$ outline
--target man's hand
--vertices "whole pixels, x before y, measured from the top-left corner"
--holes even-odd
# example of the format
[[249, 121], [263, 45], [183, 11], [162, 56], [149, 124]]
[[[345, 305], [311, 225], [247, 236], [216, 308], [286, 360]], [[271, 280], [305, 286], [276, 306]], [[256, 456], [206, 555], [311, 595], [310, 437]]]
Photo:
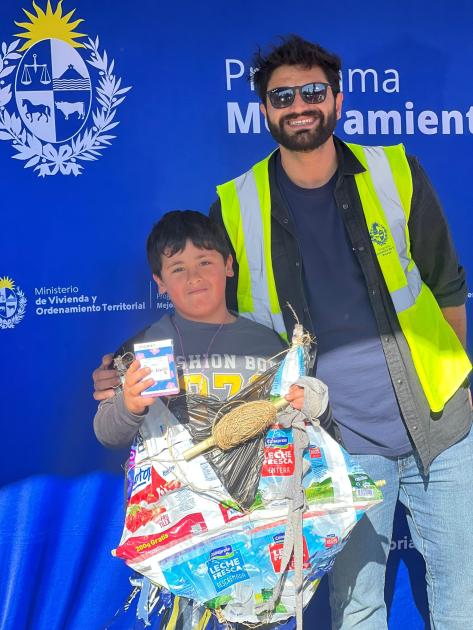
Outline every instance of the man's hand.
[[113, 360], [113, 354], [107, 354], [102, 359], [101, 365], [95, 369], [92, 375], [94, 384], [94, 391], [93, 396], [95, 400], [102, 401], [113, 397], [115, 392], [114, 388], [120, 384], [120, 380], [118, 373], [115, 369], [110, 368]]
[[140, 415], [150, 406], [155, 402], [156, 398], [148, 396], [140, 396], [142, 392], [155, 383], [153, 379], [147, 377], [151, 372], [150, 368], [141, 368], [138, 360], [134, 360], [126, 372], [123, 388], [123, 397], [125, 406], [128, 411], [136, 415]]
[[302, 410], [304, 402], [304, 388], [296, 385], [291, 385], [288, 392], [284, 398], [289, 401], [290, 405], [295, 409]]

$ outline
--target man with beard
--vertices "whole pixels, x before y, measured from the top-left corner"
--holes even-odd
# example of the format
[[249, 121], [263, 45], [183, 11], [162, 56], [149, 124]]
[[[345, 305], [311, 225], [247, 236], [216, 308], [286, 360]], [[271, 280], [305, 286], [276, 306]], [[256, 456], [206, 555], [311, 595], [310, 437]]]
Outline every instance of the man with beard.
[[[344, 143], [332, 134], [342, 111], [339, 58], [314, 44], [292, 35], [265, 55], [260, 52], [255, 56], [253, 81], [261, 99], [261, 109], [279, 148], [243, 175], [217, 188], [219, 199], [211, 209], [211, 215], [224, 224], [231, 244], [235, 275], [227, 284], [227, 307], [275, 329], [281, 336], [290, 338], [296, 317], [318, 341], [315, 375], [328, 384], [333, 411], [338, 421], [334, 434], [373, 479], [385, 479], [384, 502], [363, 517], [329, 575], [333, 629], [385, 630], [387, 626], [384, 581], [397, 500], [404, 504], [413, 542], [425, 559], [431, 626], [437, 630], [465, 630], [473, 617], [473, 529], [471, 523], [473, 446], [468, 380], [471, 365], [463, 348], [466, 344], [465, 275], [458, 261], [443, 212], [432, 186], [416, 158], [406, 155], [402, 146], [370, 147]], [[109, 355], [94, 373], [97, 400], [110, 396], [116, 377], [108, 368]], [[364, 488], [353, 488], [361, 499]]]
[[443, 212], [428, 178], [416, 159], [405, 154], [403, 146], [369, 147], [345, 143], [332, 135], [341, 113], [340, 59], [317, 45], [292, 35], [266, 55], [258, 52], [251, 66], [257, 68], [252, 78], [261, 100], [261, 110], [280, 148], [243, 175], [217, 188], [219, 199], [210, 213], [224, 224], [231, 243], [236, 269], [227, 293], [228, 306], [290, 337], [295, 316], [319, 341], [315, 374], [327, 384], [338, 425], [335, 435], [373, 479], [386, 479], [384, 503], [365, 514], [329, 575], [333, 628], [373, 630], [387, 629], [384, 582], [397, 500], [405, 506], [412, 540], [426, 561], [428, 594], [432, 629], [462, 630], [470, 626], [473, 615], [473, 529], [471, 524], [473, 436], [469, 436], [472, 416], [467, 382], [471, 366], [464, 350], [466, 341], [465, 274], [457, 259]]

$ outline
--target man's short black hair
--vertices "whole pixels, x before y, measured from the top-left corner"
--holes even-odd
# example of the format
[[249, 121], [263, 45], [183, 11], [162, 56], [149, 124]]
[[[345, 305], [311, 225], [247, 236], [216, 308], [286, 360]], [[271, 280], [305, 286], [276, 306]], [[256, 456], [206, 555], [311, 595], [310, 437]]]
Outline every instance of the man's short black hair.
[[167, 213], [154, 225], [147, 239], [147, 258], [153, 274], [161, 278], [162, 264], [162, 255], [171, 256], [185, 248], [187, 241], [191, 241], [196, 248], [219, 251], [225, 262], [230, 254], [228, 242], [225, 234], [221, 226], [207, 216], [197, 211], [191, 210], [175, 210]]
[[285, 65], [299, 65], [305, 68], [319, 67], [323, 70], [334, 94], [340, 93], [340, 81], [341, 59], [336, 55], [324, 49], [318, 44], [307, 41], [297, 35], [290, 35], [281, 38], [282, 42], [279, 46], [275, 46], [265, 55], [260, 48], [254, 55], [252, 65], [255, 69], [251, 76], [256, 90], [262, 102], [266, 104], [266, 97], [267, 87], [272, 74], [279, 67]]

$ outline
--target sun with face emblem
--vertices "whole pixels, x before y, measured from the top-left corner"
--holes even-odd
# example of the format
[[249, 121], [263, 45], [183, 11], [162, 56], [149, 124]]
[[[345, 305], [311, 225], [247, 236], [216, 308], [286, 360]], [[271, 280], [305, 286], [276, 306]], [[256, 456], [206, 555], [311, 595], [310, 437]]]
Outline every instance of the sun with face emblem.
[[[115, 60], [101, 49], [98, 35], [93, 38], [78, 29], [84, 20], [76, 16], [75, 9], [63, 10], [63, 0], [26, 0], [32, 5], [21, 9], [26, 18], [17, 16], [15, 40], [8, 44], [4, 41], [0, 49], [1, 78], [0, 85], [0, 140], [11, 140], [16, 154], [11, 157], [25, 161], [25, 168], [32, 168], [41, 177], [58, 174], [78, 176], [84, 171], [83, 161], [96, 160], [116, 136], [109, 133], [120, 122], [115, 119], [116, 109], [123, 101], [130, 87], [121, 86], [121, 79], [114, 74]], [[7, 287], [0, 287], [0, 294], [11, 290]]]
[[0, 279], [0, 289], [7, 289], [14, 290], [14, 283], [12, 279], [5, 276], [1, 278]]
[[24, 9], [23, 10], [30, 22], [15, 22], [16, 26], [24, 28], [26, 30], [14, 36], [27, 40], [19, 50], [24, 51], [43, 39], [52, 38], [64, 41], [72, 47], [77, 48], [85, 48], [84, 44], [76, 40], [87, 35], [73, 31], [84, 19], [78, 19], [72, 22], [70, 20], [76, 10], [74, 9], [64, 16], [62, 10], [62, 0], [59, 0], [55, 11], [53, 11], [50, 0], [48, 0], [46, 10], [41, 9], [33, 0], [33, 6], [36, 12], [36, 15]]

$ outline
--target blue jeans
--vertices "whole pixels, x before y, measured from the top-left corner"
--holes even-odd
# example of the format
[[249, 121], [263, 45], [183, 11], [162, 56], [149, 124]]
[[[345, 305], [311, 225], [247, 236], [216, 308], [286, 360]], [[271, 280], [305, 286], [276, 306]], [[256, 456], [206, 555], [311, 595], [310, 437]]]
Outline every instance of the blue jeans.
[[408, 524], [414, 545], [425, 559], [427, 590], [432, 630], [465, 630], [473, 627], [473, 430], [469, 435], [434, 459], [428, 476], [421, 474], [415, 455], [391, 458], [374, 455], [358, 455], [352, 456], [374, 480], [385, 479], [387, 484], [383, 487], [384, 502], [370, 509], [355, 528], [346, 546], [338, 556], [329, 578], [333, 630], [359, 628], [363, 630], [382, 630], [387, 628], [387, 616], [384, 598], [385, 569], [391, 541], [395, 508], [398, 498], [406, 509]]

